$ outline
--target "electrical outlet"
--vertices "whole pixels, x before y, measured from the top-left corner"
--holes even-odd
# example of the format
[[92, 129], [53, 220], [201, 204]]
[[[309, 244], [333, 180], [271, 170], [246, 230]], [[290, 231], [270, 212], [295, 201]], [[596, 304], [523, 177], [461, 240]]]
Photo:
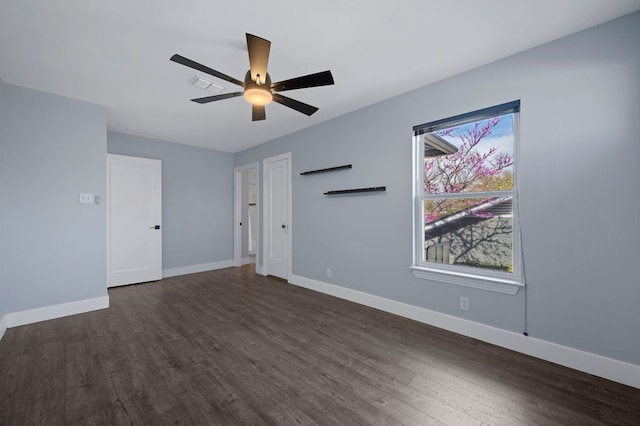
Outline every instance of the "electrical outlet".
[[469, 298], [465, 297], [460, 297], [460, 309], [463, 310], [468, 311], [469, 309]]
[[329, 268], [327, 268], [326, 271], [326, 276], [329, 278], [333, 277], [332, 276], [332, 270]]

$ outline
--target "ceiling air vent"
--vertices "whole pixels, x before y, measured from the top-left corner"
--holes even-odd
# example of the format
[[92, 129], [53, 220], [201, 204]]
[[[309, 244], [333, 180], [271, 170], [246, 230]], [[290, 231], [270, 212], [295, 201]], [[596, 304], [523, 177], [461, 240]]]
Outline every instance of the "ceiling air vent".
[[224, 87], [213, 82], [201, 76], [197, 75], [190, 80], [190, 83], [197, 87], [205, 89], [214, 93], [220, 93], [224, 88]]

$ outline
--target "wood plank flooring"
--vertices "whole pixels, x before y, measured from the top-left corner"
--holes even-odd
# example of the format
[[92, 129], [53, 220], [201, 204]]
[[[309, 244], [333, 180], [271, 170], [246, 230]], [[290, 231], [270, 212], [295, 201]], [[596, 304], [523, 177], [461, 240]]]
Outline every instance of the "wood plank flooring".
[[10, 329], [0, 343], [0, 425], [415, 425], [640, 425], [640, 391], [406, 319], [254, 274], [247, 266], [165, 279], [159, 282], [109, 289], [111, 308]]

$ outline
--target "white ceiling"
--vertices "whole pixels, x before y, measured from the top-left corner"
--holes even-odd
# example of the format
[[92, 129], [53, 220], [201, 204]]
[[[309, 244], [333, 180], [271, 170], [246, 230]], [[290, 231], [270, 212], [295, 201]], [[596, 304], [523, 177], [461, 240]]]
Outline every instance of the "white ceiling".
[[[102, 1], [0, 0], [0, 77], [4, 82], [107, 106], [109, 130], [232, 152], [236, 152], [427, 84], [510, 55], [640, 9], [640, 0], [260, 0], [215, 1], [211, 0], [114, 0]], [[276, 103], [267, 106], [267, 121], [251, 122], [251, 108], [242, 97], [201, 105], [188, 100], [213, 94], [188, 83], [198, 72], [168, 60], [175, 52], [243, 81], [248, 66], [245, 31], [272, 41], [269, 69], [273, 82], [329, 69], [333, 72], [336, 85], [286, 92], [287, 96], [321, 108], [311, 118]], [[225, 81], [210, 78], [231, 93], [241, 89]]]

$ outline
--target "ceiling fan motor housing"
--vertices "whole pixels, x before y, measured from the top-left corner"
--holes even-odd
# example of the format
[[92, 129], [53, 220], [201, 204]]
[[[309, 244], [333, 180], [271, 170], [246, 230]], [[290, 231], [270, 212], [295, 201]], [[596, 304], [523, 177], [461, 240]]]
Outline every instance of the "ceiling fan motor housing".
[[250, 69], [245, 76], [244, 97], [250, 104], [262, 106], [270, 103], [273, 99], [270, 87], [271, 85], [271, 78], [267, 72], [264, 85], [252, 80]]

